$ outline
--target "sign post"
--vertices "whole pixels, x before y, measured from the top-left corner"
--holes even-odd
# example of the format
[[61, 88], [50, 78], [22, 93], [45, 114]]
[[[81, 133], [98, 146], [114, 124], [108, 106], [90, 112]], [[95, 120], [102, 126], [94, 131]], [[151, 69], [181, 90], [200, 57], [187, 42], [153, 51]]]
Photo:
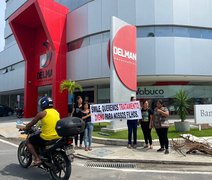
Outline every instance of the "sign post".
[[[110, 52], [110, 99], [111, 103], [122, 102], [129, 102], [131, 96], [136, 96], [137, 84], [137, 70], [136, 47], [136, 27], [129, 24], [115, 17], [112, 17], [111, 23]], [[120, 118], [112, 121], [110, 127], [109, 125], [105, 130], [117, 131], [118, 130], [126, 129], [127, 125], [126, 119]]]

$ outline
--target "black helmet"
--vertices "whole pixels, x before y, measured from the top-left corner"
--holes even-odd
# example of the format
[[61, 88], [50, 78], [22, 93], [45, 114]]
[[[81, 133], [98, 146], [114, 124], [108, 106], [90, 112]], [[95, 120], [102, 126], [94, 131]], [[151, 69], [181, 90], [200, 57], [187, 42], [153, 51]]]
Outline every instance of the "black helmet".
[[39, 104], [40, 104], [40, 108], [43, 110], [47, 109], [48, 108], [52, 108], [53, 106], [53, 100], [49, 97], [44, 96], [44, 97], [41, 98]]

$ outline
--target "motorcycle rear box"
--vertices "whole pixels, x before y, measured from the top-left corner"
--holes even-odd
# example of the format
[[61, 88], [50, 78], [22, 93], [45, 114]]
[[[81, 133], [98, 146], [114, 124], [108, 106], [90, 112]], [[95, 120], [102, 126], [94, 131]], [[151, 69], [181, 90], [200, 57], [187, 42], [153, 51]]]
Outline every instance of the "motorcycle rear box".
[[59, 136], [73, 136], [78, 134], [82, 132], [83, 132], [85, 124], [84, 123], [82, 119], [77, 117], [65, 117], [67, 118], [63, 118], [58, 121], [56, 125], [56, 130]]

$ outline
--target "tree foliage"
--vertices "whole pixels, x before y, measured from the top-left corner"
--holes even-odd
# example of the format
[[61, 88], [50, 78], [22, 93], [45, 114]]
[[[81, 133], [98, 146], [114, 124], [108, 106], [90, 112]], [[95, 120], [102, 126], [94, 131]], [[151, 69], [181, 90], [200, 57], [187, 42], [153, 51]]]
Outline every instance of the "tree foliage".
[[181, 122], [185, 122], [184, 121], [186, 118], [188, 114], [188, 109], [190, 108], [191, 104], [191, 100], [183, 89], [182, 89], [178, 91], [175, 96], [175, 108], [176, 106], [177, 113], [179, 116], [181, 120]]
[[69, 80], [65, 80], [61, 82], [60, 87], [61, 92], [65, 90], [69, 91], [68, 92], [68, 93], [73, 94], [76, 89], [77, 91], [77, 89], [81, 91], [83, 91], [82, 87], [80, 87], [82, 86], [78, 84], [74, 81]]

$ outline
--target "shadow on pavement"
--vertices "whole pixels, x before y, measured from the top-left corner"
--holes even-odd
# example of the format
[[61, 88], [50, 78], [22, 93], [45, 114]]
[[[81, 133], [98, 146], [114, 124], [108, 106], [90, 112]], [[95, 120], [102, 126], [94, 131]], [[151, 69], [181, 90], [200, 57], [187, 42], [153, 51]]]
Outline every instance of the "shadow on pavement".
[[26, 168], [26, 169], [21, 167], [19, 164], [11, 164], [5, 167], [1, 170], [0, 169], [0, 173], [3, 179], [8, 179], [8, 176], [12, 176], [17, 178], [18, 179], [22, 179], [39, 180], [43, 179], [44, 180], [49, 180], [51, 179], [49, 174], [42, 170], [38, 168], [32, 167]]

